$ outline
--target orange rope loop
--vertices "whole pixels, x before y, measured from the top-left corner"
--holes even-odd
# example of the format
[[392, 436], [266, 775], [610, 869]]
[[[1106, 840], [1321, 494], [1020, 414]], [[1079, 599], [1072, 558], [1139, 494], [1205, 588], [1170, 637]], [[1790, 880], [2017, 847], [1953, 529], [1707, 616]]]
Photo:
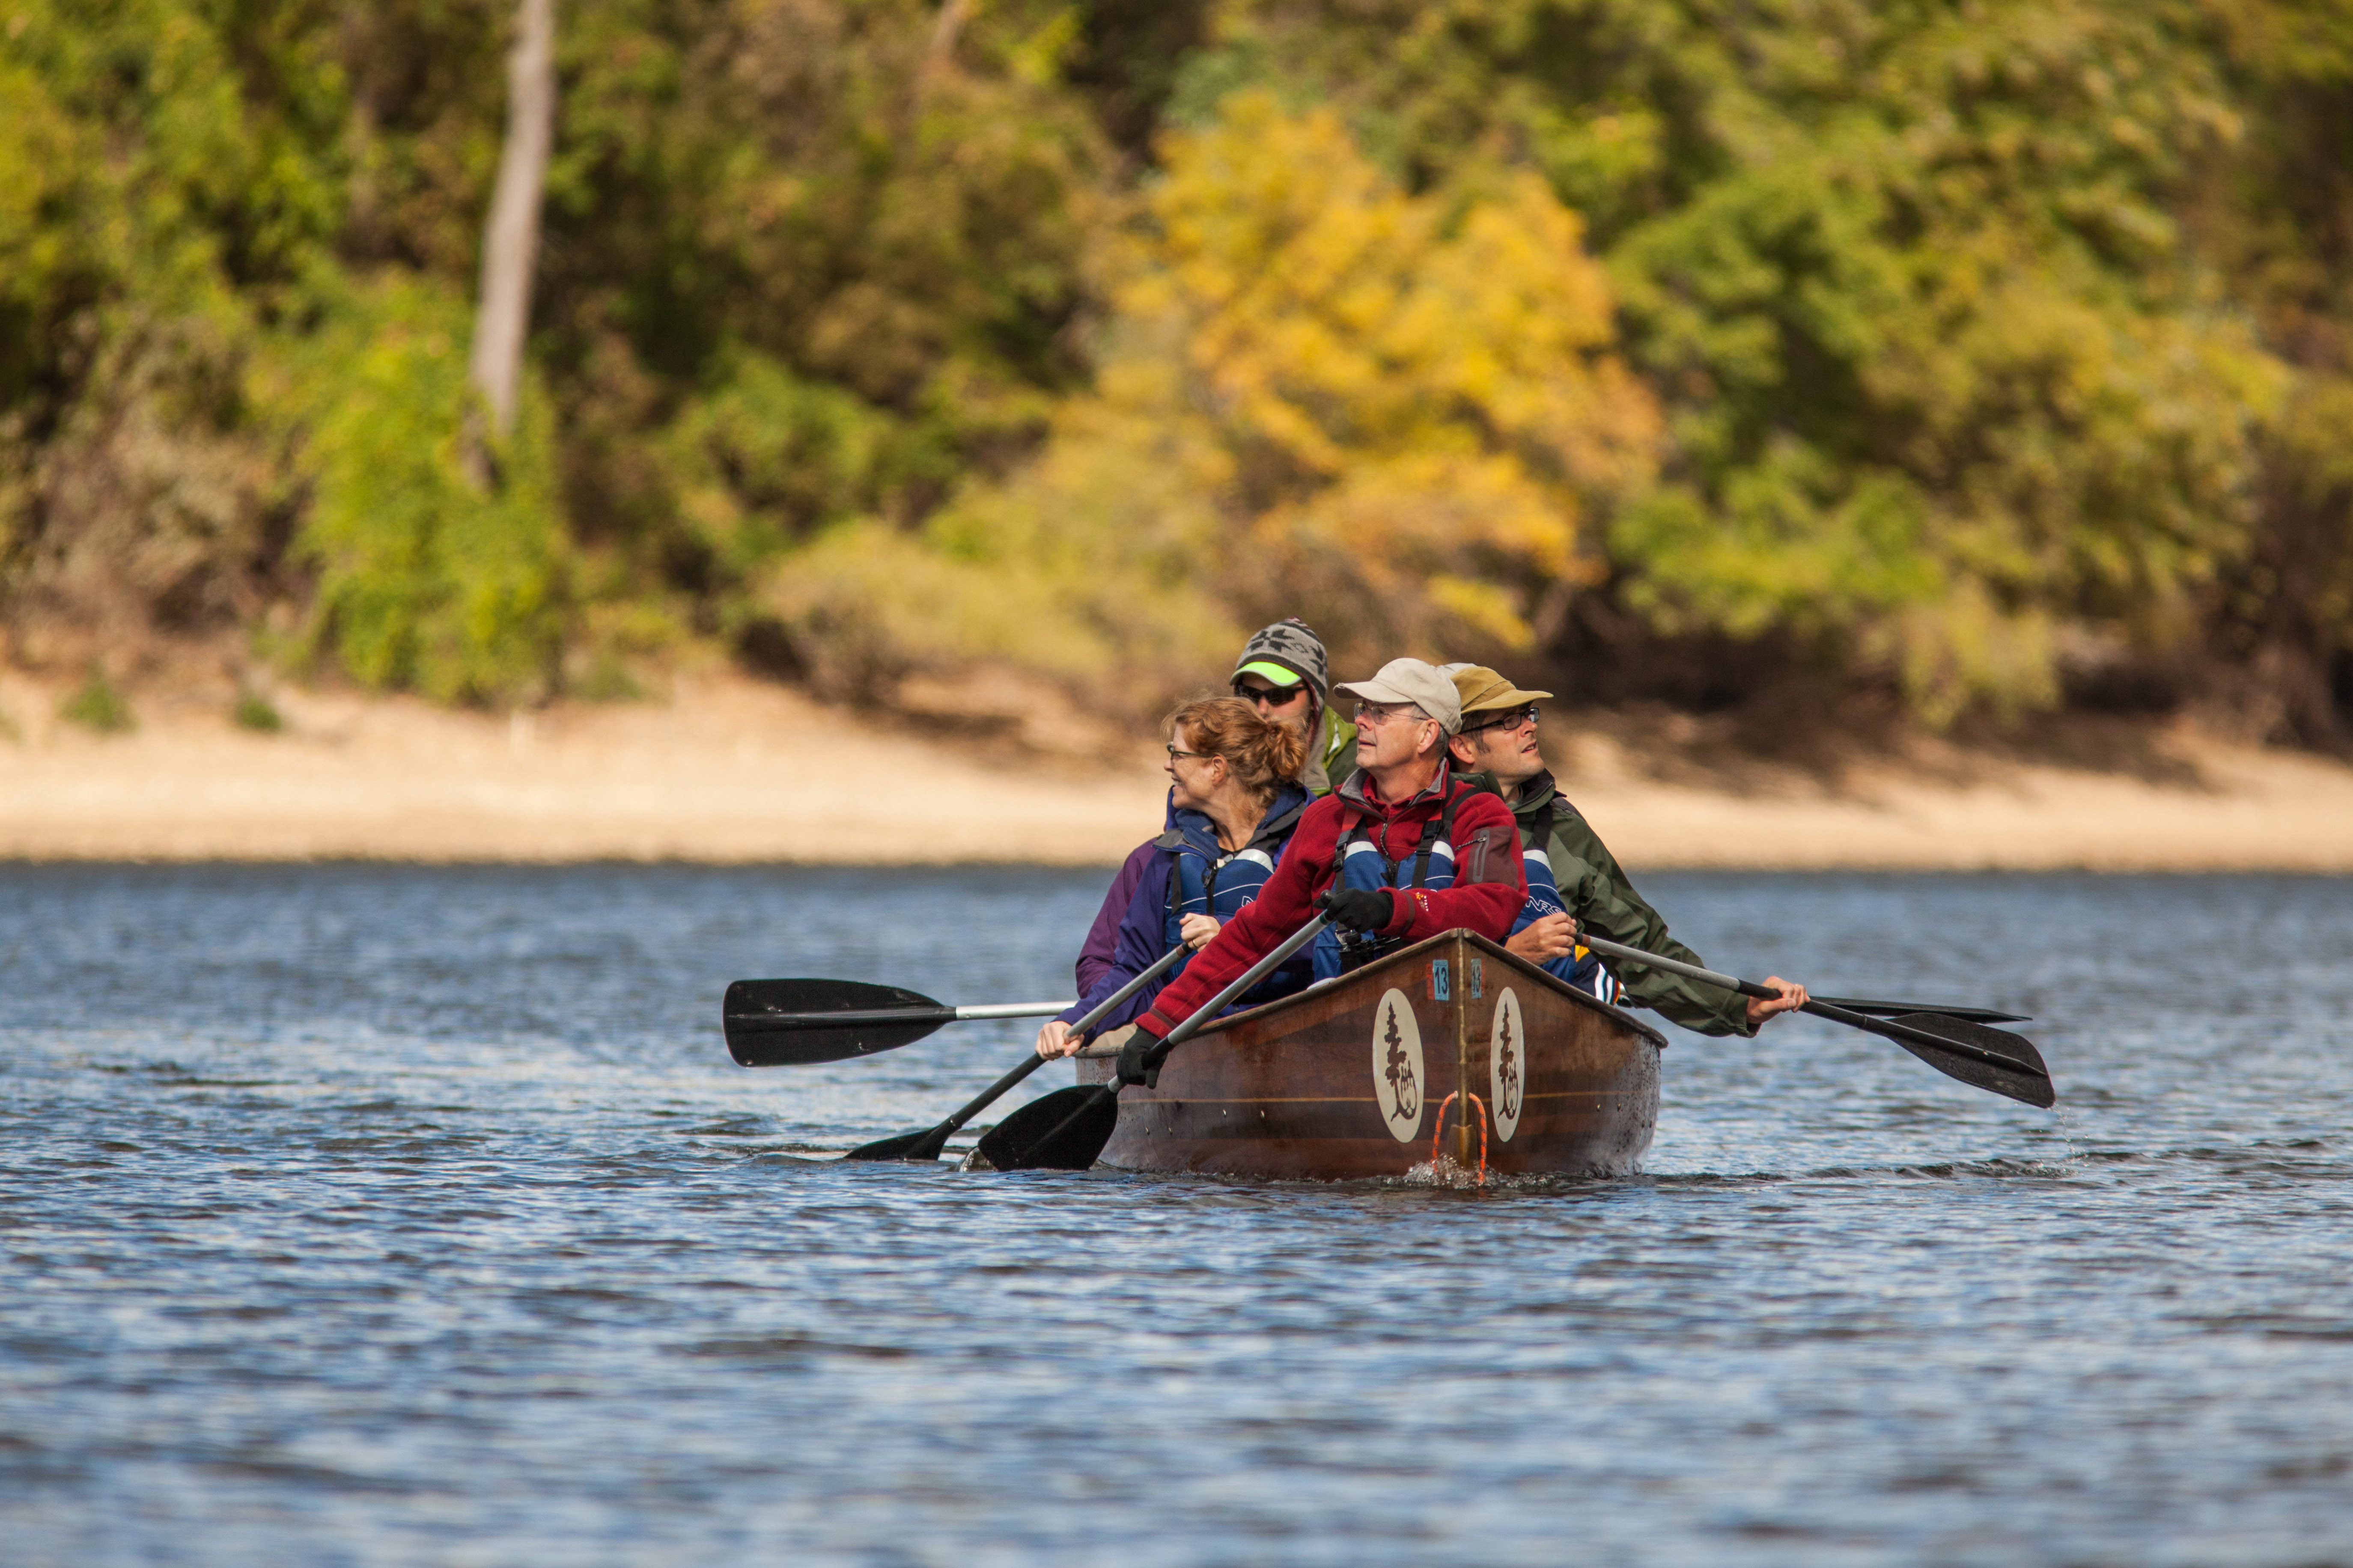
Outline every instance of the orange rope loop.
[[[1469, 1104], [1478, 1106], [1481, 1118], [1479, 1124], [1480, 1141], [1479, 1174], [1482, 1182], [1487, 1172], [1487, 1129], [1488, 1110], [1482, 1098], [1472, 1092], [1467, 1096]], [[1444, 1135], [1446, 1109], [1458, 1098], [1458, 1092], [1450, 1092], [1441, 1102], [1437, 1116], [1430, 1156], [1433, 1165], [1440, 1157], [1440, 1144]]]

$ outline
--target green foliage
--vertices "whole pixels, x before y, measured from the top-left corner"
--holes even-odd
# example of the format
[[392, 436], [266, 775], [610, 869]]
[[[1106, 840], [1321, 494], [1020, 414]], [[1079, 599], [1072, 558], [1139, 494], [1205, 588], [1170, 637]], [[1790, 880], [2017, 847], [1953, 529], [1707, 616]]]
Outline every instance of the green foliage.
[[870, 405], [839, 386], [798, 376], [778, 361], [752, 349], [720, 355], [708, 390], [688, 403], [664, 430], [656, 450], [668, 472], [671, 524], [728, 581], [738, 581], [821, 527], [855, 519], [875, 503], [897, 431]]
[[797, 5], [630, 4], [582, 11], [566, 23], [565, 131], [553, 174], [543, 320], [562, 426], [570, 507], [584, 533], [627, 553], [634, 580], [659, 579], [700, 599], [704, 624], [732, 625], [761, 568], [828, 528], [865, 516], [913, 526], [974, 471], [997, 469], [1036, 440], [1059, 393], [1082, 382], [1087, 368], [1069, 330], [1086, 300], [1081, 269], [1109, 204], [1102, 135], [1058, 72], [1072, 46], [1069, 9], [1042, 4], [978, 6], [944, 49], [937, 7], [922, 0], [813, 0]]
[[1383, 645], [1527, 647], [1533, 595], [1577, 574], [1577, 522], [1588, 502], [1612, 499], [1646, 478], [1658, 425], [1651, 399], [1612, 355], [1607, 280], [1579, 248], [1577, 221], [1533, 178], [1414, 198], [1384, 176], [1330, 113], [1288, 114], [1267, 94], [1240, 93], [1208, 128], [1169, 140], [1145, 229], [1119, 268], [1115, 317], [1094, 393], [1069, 400], [1039, 459], [1010, 482], [976, 486], [930, 522], [925, 554], [865, 531], [788, 566], [786, 611], [819, 651], [855, 630], [861, 672], [972, 655], [1016, 658], [1101, 694], [1149, 700], [1194, 680], [1246, 617], [1297, 610], [1335, 629], [1344, 656], [1371, 658]]
[[309, 343], [297, 384], [311, 412], [302, 464], [315, 489], [296, 553], [319, 570], [311, 619], [313, 642], [367, 686], [415, 689], [439, 700], [484, 701], [522, 697], [547, 677], [557, 650], [564, 542], [554, 498], [551, 426], [543, 395], [527, 389], [512, 437], [492, 451], [497, 482], [477, 487], [462, 469], [459, 442], [470, 399], [464, 368], [464, 306], [425, 287], [394, 287], [365, 297], [353, 319]]
[[238, 384], [259, 310], [329, 226], [338, 188], [332, 170], [303, 153], [301, 122], [311, 106], [302, 89], [243, 94], [234, 48], [200, 14], [171, 0], [89, 5], [24, 0], [0, 17], [0, 590], [20, 626], [49, 617], [112, 629], [152, 619], [174, 629], [230, 623], [253, 610], [248, 563], [264, 550], [261, 499], [270, 476]]
[[2247, 106], [2231, 99], [2199, 7], [2084, 0], [1969, 5], [1786, 0], [1729, 13], [1709, 3], [1464, 3], [1400, 12], [1395, 48], [1307, 10], [1238, 5], [1228, 13], [1226, 56], [1272, 61], [1348, 108], [1409, 177], [1436, 183], [1492, 159], [1531, 162], [1594, 218], [1620, 291], [1629, 347], [1666, 404], [1673, 443], [1659, 487], [1619, 510], [1609, 534], [1620, 596], [1666, 630], [1793, 635], [1895, 677], [1932, 721], [1975, 702], [2043, 703], [2056, 699], [2055, 629], [2076, 620], [2121, 626], [2150, 646], [2195, 633], [2184, 608], [2245, 550], [2253, 529], [2257, 429], [2282, 393], [2280, 368], [2184, 248], [2175, 205], [2240, 133]]
[[560, 110], [522, 421], [486, 489], [457, 463], [481, 224], [500, 146], [510, 0], [400, 0], [342, 10], [280, 0], [12, 0], [0, 15], [0, 591], [16, 654], [232, 628], [290, 611], [303, 647], [369, 683], [493, 702], [565, 684], [617, 693], [682, 639], [790, 637], [829, 689], [874, 692], [911, 668], [1002, 658], [1125, 702], [1194, 682], [1240, 626], [1303, 612], [1356, 660], [1400, 647], [1644, 668], [1649, 649], [1702, 649], [1724, 686], [1794, 658], [1823, 680], [1883, 686], [1929, 721], [2062, 700], [2075, 647], [2096, 645], [2179, 671], [2265, 732], [2341, 739], [2353, 678], [2353, 489], [2341, 439], [2353, 387], [2353, 26], [2332, 0], [624, 0], [562, 14]]
[[[909, 671], [991, 658], [1045, 673], [1101, 699], [1145, 704], [1199, 679], [1240, 633], [1204, 584], [1221, 529], [1210, 495], [1224, 475], [1220, 456], [1108, 400], [1082, 399], [1064, 410], [1046, 454], [1005, 486], [975, 486], [913, 537], [877, 521], [847, 525], [782, 563], [770, 599], [822, 689], [843, 694], [873, 694]], [[1116, 367], [1104, 379], [1118, 387]]]
[[248, 689], [240, 692], [231, 710], [232, 721], [238, 727], [259, 734], [274, 734], [281, 732], [285, 726], [283, 716], [267, 697], [257, 691]]
[[58, 718], [100, 734], [126, 733], [136, 727], [134, 716], [128, 703], [100, 667], [93, 666], [84, 684], [58, 707]]

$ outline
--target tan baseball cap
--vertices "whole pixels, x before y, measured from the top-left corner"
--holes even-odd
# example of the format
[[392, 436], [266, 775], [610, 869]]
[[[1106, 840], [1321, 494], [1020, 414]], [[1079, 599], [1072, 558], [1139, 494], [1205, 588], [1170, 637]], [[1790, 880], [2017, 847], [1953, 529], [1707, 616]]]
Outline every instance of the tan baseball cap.
[[1515, 708], [1553, 697], [1551, 692], [1520, 689], [1491, 668], [1473, 665], [1449, 666], [1447, 670], [1456, 689], [1461, 711], [1466, 715], [1478, 711]]
[[1460, 730], [1461, 710], [1455, 683], [1436, 667], [1419, 659], [1405, 658], [1388, 661], [1371, 679], [1335, 686], [1333, 690], [1369, 701], [1416, 704], [1440, 722], [1444, 732], [1451, 735]]

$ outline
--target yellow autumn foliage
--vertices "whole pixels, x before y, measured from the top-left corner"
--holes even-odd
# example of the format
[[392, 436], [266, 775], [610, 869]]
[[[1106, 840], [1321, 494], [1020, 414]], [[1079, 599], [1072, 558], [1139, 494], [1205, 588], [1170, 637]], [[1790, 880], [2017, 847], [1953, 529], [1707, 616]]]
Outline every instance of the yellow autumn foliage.
[[[926, 631], [894, 653], [909, 668], [957, 655], [1018, 658], [1103, 692], [1147, 701], [1192, 680], [1257, 620], [1303, 614], [1350, 666], [1402, 652], [1451, 658], [1530, 646], [1546, 596], [1595, 574], [1588, 519], [1648, 479], [1662, 431], [1654, 401], [1609, 350], [1613, 308], [1606, 273], [1583, 248], [1580, 223], [1534, 174], [1504, 174], [1481, 187], [1407, 193], [1370, 161], [1332, 111], [1286, 112], [1266, 93], [1230, 98], [1214, 125], [1164, 140], [1165, 177], [1148, 193], [1145, 220], [1105, 261], [1114, 309], [1094, 390], [1064, 405], [1037, 460], [1005, 482], [971, 488], [927, 525], [922, 549], [957, 564], [950, 575], [911, 565], [879, 575], [858, 563], [902, 551], [877, 523], [852, 527], [791, 562], [777, 603], [804, 629], [921, 622]], [[860, 670], [886, 675], [895, 657], [868, 640]], [[892, 600], [902, 583], [927, 595], [920, 616]]]

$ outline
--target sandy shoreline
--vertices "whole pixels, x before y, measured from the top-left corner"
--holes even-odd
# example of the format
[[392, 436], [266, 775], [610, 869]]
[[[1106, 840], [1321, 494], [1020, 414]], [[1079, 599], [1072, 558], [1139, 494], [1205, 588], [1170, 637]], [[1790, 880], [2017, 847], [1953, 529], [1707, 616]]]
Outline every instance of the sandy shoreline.
[[[1126, 766], [1009, 753], [1003, 766], [975, 743], [949, 745], [810, 701], [791, 690], [723, 675], [685, 683], [668, 703], [571, 704], [513, 720], [347, 695], [288, 692], [286, 733], [261, 736], [234, 728], [218, 700], [147, 703], [136, 733], [101, 738], [53, 721], [54, 689], [0, 676], [0, 705], [17, 732], [0, 741], [0, 860], [370, 860], [553, 862], [600, 859], [860, 864], [1114, 862], [1159, 823], [1163, 781], [1141, 747]], [[2168, 738], [2169, 782], [2044, 764], [2010, 764], [1960, 782], [1892, 764], [1850, 771], [1836, 785], [1788, 777], [1739, 793], [1653, 780], [1604, 737], [1560, 736], [1563, 785], [1633, 868], [2245, 870], [2353, 873], [2353, 767], [2301, 755], [2225, 745], [2188, 734]]]

